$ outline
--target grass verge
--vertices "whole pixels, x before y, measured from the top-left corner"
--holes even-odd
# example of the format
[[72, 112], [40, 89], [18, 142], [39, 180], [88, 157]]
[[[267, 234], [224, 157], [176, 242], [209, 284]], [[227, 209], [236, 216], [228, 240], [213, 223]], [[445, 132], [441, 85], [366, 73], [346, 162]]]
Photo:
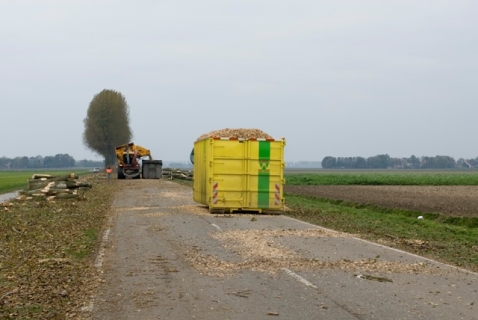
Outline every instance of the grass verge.
[[[353, 234], [360, 238], [381, 243], [386, 245], [470, 270], [478, 273], [478, 218], [449, 218], [434, 214], [382, 208], [373, 206], [368, 206], [303, 196], [291, 195], [286, 195], [287, 205], [292, 211], [285, 211], [284, 214], [304, 221], [339, 231]], [[416, 218], [420, 215], [424, 216], [423, 221]]]
[[93, 188], [87, 192], [85, 200], [73, 199], [66, 199], [49, 202], [28, 201], [23, 203], [16, 202], [5, 211], [0, 211], [0, 319], [34, 319], [79, 318], [79, 309], [88, 301], [90, 289], [94, 286], [95, 273], [91, 260], [97, 247], [100, 232], [110, 209], [117, 180], [106, 180], [103, 176], [93, 175], [90, 177]]

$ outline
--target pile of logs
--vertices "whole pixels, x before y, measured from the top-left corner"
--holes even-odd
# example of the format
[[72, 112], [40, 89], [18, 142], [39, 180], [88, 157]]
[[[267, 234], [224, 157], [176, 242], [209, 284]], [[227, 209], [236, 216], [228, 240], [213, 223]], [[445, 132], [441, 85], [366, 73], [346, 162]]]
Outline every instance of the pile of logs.
[[162, 176], [169, 179], [170, 180], [177, 179], [186, 180], [190, 181], [193, 180], [193, 172], [190, 170], [184, 170], [172, 168], [163, 168], [162, 171]]
[[73, 173], [69, 175], [58, 176], [43, 174], [34, 174], [31, 179], [28, 180], [28, 187], [26, 190], [20, 191], [17, 200], [25, 200], [43, 198], [47, 200], [52, 200], [56, 198], [75, 198], [84, 197], [84, 193], [88, 190], [92, 188], [92, 184], [78, 180], [78, 176]]

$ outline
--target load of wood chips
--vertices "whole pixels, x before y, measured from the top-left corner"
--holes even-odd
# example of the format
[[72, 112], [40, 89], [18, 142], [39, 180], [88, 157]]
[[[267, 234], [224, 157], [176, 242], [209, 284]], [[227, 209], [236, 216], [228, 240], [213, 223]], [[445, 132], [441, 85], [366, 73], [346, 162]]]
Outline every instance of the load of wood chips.
[[220, 137], [225, 138], [234, 137], [246, 139], [250, 139], [254, 138], [261, 139], [273, 139], [273, 137], [261, 130], [252, 128], [236, 128], [234, 129], [228, 128], [212, 131], [206, 134], [201, 135], [196, 141], [199, 141], [207, 138], [214, 137]]

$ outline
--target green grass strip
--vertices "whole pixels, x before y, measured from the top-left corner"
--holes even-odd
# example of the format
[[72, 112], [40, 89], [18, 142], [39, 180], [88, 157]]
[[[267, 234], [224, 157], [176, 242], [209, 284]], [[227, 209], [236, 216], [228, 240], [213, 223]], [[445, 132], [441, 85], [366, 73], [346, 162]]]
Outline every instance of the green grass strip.
[[472, 171], [467, 172], [459, 171], [455, 172], [447, 171], [441, 172], [437, 171], [425, 172], [418, 172], [414, 171], [410, 172], [405, 171], [401, 172], [395, 171], [390, 173], [374, 172], [357, 173], [357, 171], [349, 173], [327, 173], [285, 174], [286, 184], [291, 185], [435, 185], [478, 185], [478, 171]]
[[[383, 240], [390, 246], [478, 272], [478, 218], [455, 218], [446, 217], [436, 214], [426, 214], [411, 211], [388, 209], [327, 200], [310, 197], [291, 195], [286, 194], [287, 205], [293, 211], [283, 213], [292, 217], [331, 229], [356, 235], [361, 238], [373, 241]], [[416, 218], [420, 215], [424, 216], [423, 221]]]

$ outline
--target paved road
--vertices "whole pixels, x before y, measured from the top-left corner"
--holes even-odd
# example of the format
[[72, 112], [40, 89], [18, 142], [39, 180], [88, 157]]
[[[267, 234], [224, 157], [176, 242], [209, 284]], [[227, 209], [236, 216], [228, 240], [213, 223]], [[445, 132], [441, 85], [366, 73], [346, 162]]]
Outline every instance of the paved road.
[[117, 195], [110, 229], [105, 232], [104, 247], [97, 260], [97, 266], [103, 273], [103, 282], [95, 299], [92, 312], [93, 319], [322, 319], [478, 319], [478, 275], [454, 269], [425, 259], [314, 226], [282, 216], [242, 215], [214, 215], [193, 201], [191, 189], [166, 180], [124, 180], [124, 191]]

